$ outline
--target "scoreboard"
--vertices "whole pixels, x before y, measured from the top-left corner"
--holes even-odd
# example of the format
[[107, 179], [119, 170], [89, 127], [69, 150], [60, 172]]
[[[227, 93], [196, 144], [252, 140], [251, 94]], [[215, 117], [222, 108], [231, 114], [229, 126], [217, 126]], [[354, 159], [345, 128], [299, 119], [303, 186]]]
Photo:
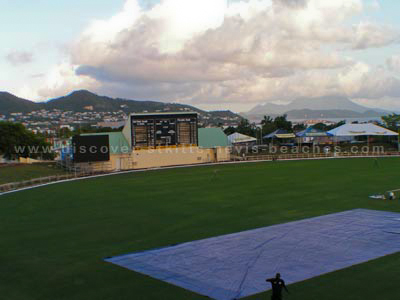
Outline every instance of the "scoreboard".
[[132, 139], [132, 144], [133, 148], [150, 148], [183, 145], [198, 145], [198, 139], [197, 132], [198, 128], [197, 123], [197, 113], [157, 113], [153, 114], [132, 114], [131, 117]]

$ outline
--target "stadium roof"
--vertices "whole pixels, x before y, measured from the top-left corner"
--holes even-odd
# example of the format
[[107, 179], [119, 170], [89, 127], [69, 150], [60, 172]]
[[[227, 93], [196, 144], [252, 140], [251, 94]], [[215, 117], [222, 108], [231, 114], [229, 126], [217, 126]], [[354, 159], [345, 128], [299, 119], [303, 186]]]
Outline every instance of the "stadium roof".
[[131, 147], [130, 147], [128, 142], [122, 132], [107, 132], [103, 133], [96, 133], [80, 134], [83, 136], [94, 136], [107, 135], [109, 136], [110, 152], [112, 154], [121, 154], [128, 153], [131, 151]]
[[365, 124], [346, 124], [334, 129], [327, 132], [328, 135], [333, 136], [398, 136], [398, 133], [371, 123]]
[[217, 128], [199, 128], [198, 131], [199, 147], [206, 148], [222, 147], [226, 147], [230, 145], [228, 138], [222, 130], [223, 129]]
[[308, 128], [304, 130], [297, 133], [296, 134], [297, 137], [315, 137], [328, 136], [328, 134], [327, 133], [323, 131], [312, 127], [308, 127]]
[[230, 135], [229, 134], [228, 139], [231, 144], [240, 143], [245, 143], [256, 142], [257, 140], [256, 138], [242, 134], [238, 133], [234, 133]]
[[285, 139], [286, 138], [294, 138], [296, 137], [295, 134], [291, 133], [288, 133], [288, 131], [283, 129], [279, 129], [263, 137], [264, 139], [275, 138]]

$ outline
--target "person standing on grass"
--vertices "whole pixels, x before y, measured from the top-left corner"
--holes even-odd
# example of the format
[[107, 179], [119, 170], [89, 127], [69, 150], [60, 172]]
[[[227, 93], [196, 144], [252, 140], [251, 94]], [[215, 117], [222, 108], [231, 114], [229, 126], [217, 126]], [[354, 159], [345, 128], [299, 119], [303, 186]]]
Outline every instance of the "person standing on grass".
[[285, 284], [284, 280], [281, 279], [281, 277], [280, 273], [277, 273], [275, 278], [266, 279], [266, 282], [270, 282], [272, 286], [272, 293], [271, 300], [282, 300], [282, 289], [284, 288], [288, 294], [289, 292]]

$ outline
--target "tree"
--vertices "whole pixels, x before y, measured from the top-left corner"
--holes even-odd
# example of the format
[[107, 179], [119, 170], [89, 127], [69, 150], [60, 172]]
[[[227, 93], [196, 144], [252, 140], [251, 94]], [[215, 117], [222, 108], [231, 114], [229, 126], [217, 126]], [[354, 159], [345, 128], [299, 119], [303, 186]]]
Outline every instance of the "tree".
[[262, 121], [261, 122], [262, 125], [265, 125], [270, 124], [274, 122], [273, 118], [269, 116], [264, 116]]
[[331, 130], [346, 124], [346, 122], [347, 121], [343, 120], [339, 122], [329, 126], [327, 126], [327, 131]]
[[322, 123], [318, 123], [312, 126], [314, 127], [312, 128], [323, 131], [327, 131], [328, 130], [328, 126], [326, 124]]
[[269, 134], [273, 132], [277, 129], [276, 125], [272, 117], [268, 116], [264, 116], [263, 120], [261, 121], [262, 129], [263, 134]]
[[20, 157], [40, 158], [50, 160], [54, 159], [55, 155], [51, 150], [51, 145], [45, 141], [44, 137], [36, 135], [25, 128], [22, 124], [9, 122], [0, 122], [0, 153], [7, 159], [16, 159]]
[[228, 127], [224, 130], [224, 133], [229, 136], [230, 135], [236, 132], [236, 129], [234, 127], [230, 126]]
[[277, 116], [274, 120], [275, 126], [278, 128], [276, 129], [281, 129], [289, 131], [292, 131], [292, 122], [288, 121], [287, 119], [287, 115], [285, 114], [281, 116]]
[[236, 130], [236, 132], [246, 135], [254, 137], [256, 136], [256, 127], [254, 123], [252, 123], [250, 124], [249, 120], [242, 118]]
[[293, 126], [293, 131], [295, 132], [299, 132], [304, 130], [308, 127], [303, 123], [299, 124], [297, 124]]
[[398, 124], [400, 124], [400, 114], [396, 114], [394, 113], [384, 116], [381, 117], [381, 118], [383, 122], [386, 127], [392, 130], [397, 131], [398, 127], [399, 127]]
[[339, 122], [331, 125], [327, 125], [323, 123], [318, 123], [312, 126], [315, 129], [323, 131], [329, 131], [336, 128], [341, 126], [347, 123], [343, 120]]
[[64, 128], [60, 128], [59, 132], [58, 134], [60, 138], [69, 138], [73, 136], [73, 133], [69, 128], [65, 127]]

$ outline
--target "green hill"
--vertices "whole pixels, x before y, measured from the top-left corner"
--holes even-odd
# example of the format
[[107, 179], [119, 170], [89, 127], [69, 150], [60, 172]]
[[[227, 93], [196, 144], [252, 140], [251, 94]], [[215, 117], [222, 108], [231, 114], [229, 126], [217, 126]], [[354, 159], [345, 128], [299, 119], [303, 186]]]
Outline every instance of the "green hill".
[[2, 114], [19, 113], [25, 113], [42, 109], [51, 110], [56, 109], [64, 111], [82, 112], [90, 110], [101, 112], [114, 112], [122, 110], [127, 113], [142, 112], [173, 111], [194, 111], [199, 113], [200, 117], [208, 119], [213, 123], [219, 122], [223, 122], [227, 117], [239, 121], [241, 117], [230, 111], [205, 111], [189, 105], [152, 101], [144, 101], [115, 98], [104, 96], [100, 96], [89, 91], [85, 90], [80, 90], [61, 97], [42, 102], [35, 102], [17, 97], [7, 92], [0, 92], [0, 111]]
[[5, 114], [16, 112], [29, 112], [35, 110], [41, 109], [42, 108], [43, 104], [36, 103], [25, 99], [20, 98], [10, 93], [6, 92], [0, 92], [0, 113]]

